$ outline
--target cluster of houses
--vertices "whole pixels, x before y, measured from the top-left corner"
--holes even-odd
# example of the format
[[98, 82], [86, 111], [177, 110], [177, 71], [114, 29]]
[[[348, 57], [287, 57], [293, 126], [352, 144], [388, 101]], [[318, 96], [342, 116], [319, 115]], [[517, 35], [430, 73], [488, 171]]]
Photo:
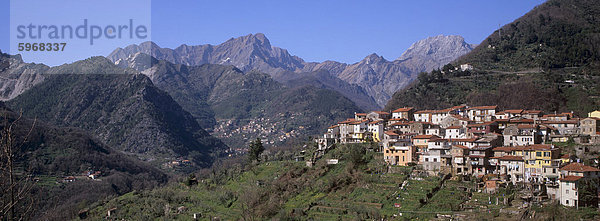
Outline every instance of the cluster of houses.
[[571, 113], [554, 113], [548, 114], [538, 110], [508, 110], [500, 111], [497, 106], [481, 106], [471, 107], [463, 105], [440, 110], [417, 110], [411, 107], [402, 107], [391, 112], [375, 111], [368, 113], [355, 113], [354, 117], [338, 123], [328, 128], [326, 133], [321, 137], [316, 139], [320, 150], [324, 150], [337, 143], [364, 143], [373, 142], [378, 143], [386, 162], [391, 165], [411, 166], [415, 165], [430, 173], [450, 173], [457, 175], [482, 178], [493, 177], [499, 181], [516, 185], [526, 185], [536, 190], [544, 190], [549, 198], [560, 201], [564, 206], [578, 206], [578, 183], [587, 179], [599, 179], [600, 169], [579, 163], [574, 157], [561, 153], [561, 149], [551, 144], [555, 142], [566, 142], [572, 139], [580, 143], [600, 143], [600, 111], [591, 112], [587, 118], [578, 118]]

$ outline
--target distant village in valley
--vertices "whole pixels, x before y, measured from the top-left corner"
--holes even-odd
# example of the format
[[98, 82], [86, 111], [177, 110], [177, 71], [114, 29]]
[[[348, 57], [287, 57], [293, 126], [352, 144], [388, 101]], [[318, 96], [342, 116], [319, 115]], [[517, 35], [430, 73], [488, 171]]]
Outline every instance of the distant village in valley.
[[431, 176], [447, 174], [465, 179], [477, 179], [485, 191], [494, 191], [497, 186], [510, 185], [530, 189], [533, 193], [530, 197], [541, 197], [553, 201], [558, 201], [565, 206], [578, 207], [583, 196], [579, 187], [590, 180], [597, 185], [600, 174], [598, 158], [583, 158], [595, 151], [587, 148], [597, 147], [600, 142], [600, 111], [594, 111], [583, 117], [575, 116], [572, 112], [564, 113], [545, 113], [544, 111], [519, 109], [500, 110], [498, 106], [473, 106], [461, 105], [441, 110], [420, 110], [410, 107], [401, 107], [390, 112], [376, 111], [365, 113], [355, 113], [354, 117], [330, 126], [325, 134], [315, 139], [319, 151], [327, 151], [338, 144], [367, 143], [376, 144], [373, 151], [383, 152], [383, 158], [390, 167], [401, 166], [411, 166]]

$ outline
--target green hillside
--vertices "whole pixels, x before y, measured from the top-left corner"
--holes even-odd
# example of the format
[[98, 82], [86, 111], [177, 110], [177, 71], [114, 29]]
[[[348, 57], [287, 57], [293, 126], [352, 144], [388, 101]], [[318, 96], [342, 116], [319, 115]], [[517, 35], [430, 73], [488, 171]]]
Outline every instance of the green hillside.
[[[198, 184], [194, 184], [187, 179], [151, 190], [134, 192], [103, 202], [90, 209], [91, 220], [98, 220], [106, 218], [106, 211], [115, 208], [110, 219], [177, 220], [193, 220], [193, 213], [200, 220], [209, 220], [216, 217], [222, 220], [403, 220], [433, 220], [439, 215], [456, 215], [469, 220], [513, 220], [521, 218], [519, 208], [523, 203], [511, 188], [504, 188], [493, 194], [477, 192], [475, 182], [462, 182], [442, 176], [420, 176], [412, 173], [413, 168], [394, 166], [388, 170], [380, 154], [365, 150], [368, 145], [341, 145], [327, 153], [311, 167], [306, 167], [305, 161], [298, 162], [288, 159], [274, 160], [247, 167], [233, 166], [228, 169], [214, 168], [209, 173], [197, 177]], [[544, 219], [552, 217], [563, 220], [568, 218], [589, 220], [598, 217], [598, 212], [591, 208], [570, 209], [552, 204], [542, 207], [534, 207], [537, 217]], [[503, 202], [505, 198], [510, 204], [492, 204], [489, 199], [496, 198]], [[325, 159], [339, 159], [339, 164], [328, 165]]]
[[134, 155], [153, 164], [163, 166], [162, 163], [178, 159], [187, 159], [193, 162], [192, 168], [209, 166], [215, 156], [224, 152], [227, 147], [202, 129], [190, 114], [184, 110], [166, 93], [155, 87], [146, 76], [119, 68], [103, 57], [96, 57], [53, 68], [48, 71], [45, 80], [7, 103], [10, 108], [23, 111], [25, 116], [32, 118], [38, 118], [58, 126], [76, 127], [89, 131], [105, 143], [117, 149]]
[[[80, 129], [54, 127], [40, 121], [24, 118], [18, 119], [20, 115], [8, 109], [2, 104], [0, 108], [0, 114], [3, 122], [0, 126], [3, 140], [9, 135], [3, 131], [13, 123], [11, 134], [15, 139], [12, 146], [15, 162], [14, 172], [17, 191], [29, 187], [30, 191], [26, 192], [16, 209], [16, 214], [20, 216], [25, 213], [25, 220], [34, 218], [39, 219], [62, 220], [75, 217], [79, 211], [99, 200], [124, 194], [133, 190], [140, 190], [166, 183], [168, 177], [158, 169], [116, 151]], [[3, 207], [0, 211], [4, 212], [8, 195], [8, 179], [6, 170], [1, 170], [0, 175], [0, 186], [2, 190], [0, 202]], [[89, 171], [100, 171], [100, 176], [95, 180], [88, 179], [84, 172]], [[7, 157], [0, 153], [0, 164], [5, 169]], [[78, 177], [74, 182], [62, 182], [66, 176]]]
[[[522, 17], [496, 31], [480, 44], [476, 49], [440, 70], [420, 74], [418, 80], [405, 89], [398, 91], [385, 107], [389, 110], [402, 106], [414, 106], [418, 108], [443, 108], [453, 105], [466, 103], [472, 105], [498, 105], [502, 108], [527, 108], [544, 110], [549, 112], [558, 111], [575, 111], [577, 115], [584, 116], [587, 112], [598, 109], [600, 89], [600, 72], [598, 68], [600, 61], [600, 20], [597, 16], [600, 12], [600, 6], [594, 1], [551, 0], [537, 7]], [[475, 70], [455, 70], [461, 64], [471, 64]]]

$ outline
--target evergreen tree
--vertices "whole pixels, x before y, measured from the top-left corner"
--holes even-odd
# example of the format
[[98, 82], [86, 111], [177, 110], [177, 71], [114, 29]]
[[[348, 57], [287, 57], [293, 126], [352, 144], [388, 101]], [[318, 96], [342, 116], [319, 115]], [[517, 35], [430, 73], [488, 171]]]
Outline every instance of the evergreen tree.
[[259, 137], [256, 140], [250, 143], [249, 148], [248, 158], [249, 162], [253, 162], [255, 161], [259, 162], [260, 160], [259, 156], [265, 149]]

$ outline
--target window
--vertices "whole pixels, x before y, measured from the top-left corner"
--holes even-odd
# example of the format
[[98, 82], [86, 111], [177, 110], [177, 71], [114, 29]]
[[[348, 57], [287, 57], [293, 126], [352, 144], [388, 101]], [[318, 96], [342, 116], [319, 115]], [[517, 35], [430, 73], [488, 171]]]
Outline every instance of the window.
[[542, 155], [542, 152], [536, 152], [536, 156], [539, 157], [543, 156]]

